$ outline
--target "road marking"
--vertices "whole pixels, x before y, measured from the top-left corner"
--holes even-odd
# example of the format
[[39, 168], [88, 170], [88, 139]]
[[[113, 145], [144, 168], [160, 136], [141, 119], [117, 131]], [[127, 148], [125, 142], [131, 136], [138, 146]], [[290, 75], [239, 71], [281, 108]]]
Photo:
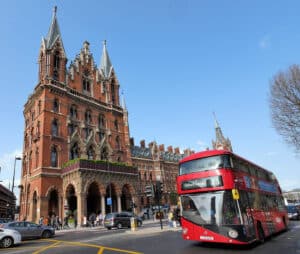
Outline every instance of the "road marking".
[[50, 249], [54, 247], [55, 247], [60, 244], [59, 240], [58, 242], [54, 242], [54, 243], [48, 246], [41, 248], [34, 252], [32, 253], [34, 254], [38, 254], [48, 249]]
[[[52, 248], [61, 243], [67, 244], [69, 245], [73, 245], [86, 247], [90, 247], [99, 249], [98, 252], [98, 254], [103, 254], [104, 251], [107, 250], [118, 252], [126, 253], [131, 254], [143, 254], [140, 252], [127, 250], [123, 249], [108, 247], [99, 245], [84, 243], [80, 242], [76, 242], [60, 240], [45, 239], [39, 241], [53, 242], [53, 244], [47, 247], [42, 248], [41, 251], [44, 250], [46, 250]], [[41, 252], [36, 251], [38, 252], [34, 252], [33, 254], [37, 254]]]

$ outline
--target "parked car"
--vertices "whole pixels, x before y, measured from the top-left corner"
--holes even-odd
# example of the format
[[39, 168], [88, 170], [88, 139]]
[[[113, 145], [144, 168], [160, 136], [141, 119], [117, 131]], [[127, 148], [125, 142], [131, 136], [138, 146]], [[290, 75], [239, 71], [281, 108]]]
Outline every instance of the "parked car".
[[14, 222], [5, 223], [0, 226], [2, 228], [12, 229], [17, 231], [21, 234], [22, 240], [28, 239], [39, 238], [46, 238], [53, 237], [55, 234], [55, 229], [52, 227], [38, 224], [26, 221], [12, 221]]
[[12, 247], [14, 245], [20, 244], [21, 242], [21, 234], [17, 231], [16, 230], [0, 228], [0, 243], [1, 247], [6, 248]]
[[0, 224], [6, 223], [12, 221], [10, 218], [0, 218]]
[[300, 220], [300, 206], [294, 205], [289, 205], [287, 206], [288, 216], [290, 220]]
[[131, 218], [134, 218], [138, 227], [142, 226], [142, 219], [139, 217], [130, 212], [122, 212], [118, 213], [116, 212], [114, 213], [110, 213], [105, 216], [104, 221], [104, 226], [109, 230], [115, 227], [119, 229], [124, 228], [122, 227], [130, 228], [131, 226]]

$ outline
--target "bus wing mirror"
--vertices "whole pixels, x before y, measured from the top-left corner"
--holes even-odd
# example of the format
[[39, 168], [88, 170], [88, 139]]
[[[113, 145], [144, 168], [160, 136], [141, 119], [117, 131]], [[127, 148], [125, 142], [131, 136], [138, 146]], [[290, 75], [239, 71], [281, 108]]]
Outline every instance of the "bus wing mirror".
[[239, 195], [238, 189], [232, 189], [232, 196], [234, 200], [239, 200], [240, 196]]

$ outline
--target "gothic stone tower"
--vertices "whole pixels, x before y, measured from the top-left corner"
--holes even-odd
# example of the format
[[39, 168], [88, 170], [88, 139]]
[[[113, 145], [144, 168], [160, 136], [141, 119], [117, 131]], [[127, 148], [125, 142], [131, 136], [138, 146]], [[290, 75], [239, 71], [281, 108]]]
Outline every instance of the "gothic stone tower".
[[225, 138], [222, 132], [221, 127], [220, 127], [215, 115], [214, 114], [215, 118], [215, 131], [216, 137], [215, 141], [212, 141], [212, 145], [213, 149], [218, 150], [227, 150], [232, 152], [233, 151], [230, 139], [229, 138]]
[[[64, 197], [62, 167], [66, 162], [77, 158], [122, 162], [132, 166], [130, 149], [128, 115], [125, 105], [121, 105], [119, 94], [119, 83], [109, 57], [105, 41], [99, 68], [95, 65], [93, 57], [90, 51], [88, 42], [84, 42], [81, 50], [67, 69], [67, 58], [57, 20], [55, 7], [47, 36], [42, 39], [38, 61], [39, 65], [38, 76], [38, 82], [24, 107], [25, 124], [23, 153], [22, 176], [20, 199], [20, 218], [35, 221], [41, 216], [47, 216], [53, 214], [63, 217]], [[71, 179], [76, 184], [76, 179]]]

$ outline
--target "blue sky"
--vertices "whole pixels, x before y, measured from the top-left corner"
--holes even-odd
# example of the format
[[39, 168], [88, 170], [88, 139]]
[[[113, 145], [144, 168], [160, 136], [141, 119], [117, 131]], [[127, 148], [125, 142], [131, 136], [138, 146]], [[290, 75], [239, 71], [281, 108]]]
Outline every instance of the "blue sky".
[[[129, 115], [130, 133], [138, 145], [143, 138], [148, 143], [155, 140], [159, 144], [171, 145], [182, 149], [189, 148], [199, 151], [211, 146], [211, 142], [215, 137], [213, 112], [215, 112], [225, 137], [229, 137], [236, 153], [274, 172], [285, 191], [300, 187], [299, 167], [300, 157], [295, 154], [293, 148], [285, 144], [272, 127], [268, 101], [270, 81], [278, 71], [287, 69], [290, 65], [299, 63], [300, 59], [300, 1], [271, 1], [155, 0], [122, 0], [50, 1], [30, 0], [22, 1], [10, 0], [1, 3], [0, 27], [1, 39], [0, 83], [2, 90], [0, 96], [2, 123], [0, 127], [0, 178], [7, 187], [12, 178], [14, 161], [14, 156], [22, 154], [24, 125], [23, 107], [28, 97], [37, 83], [38, 66], [37, 60], [42, 37], [47, 35], [51, 20], [53, 7], [58, 6], [57, 16], [65, 49], [70, 63], [80, 51], [85, 40], [89, 42], [96, 64], [99, 66], [103, 40], [107, 40], [107, 48], [125, 97]], [[21, 162], [17, 160], [16, 175], [17, 183], [20, 176]]]

